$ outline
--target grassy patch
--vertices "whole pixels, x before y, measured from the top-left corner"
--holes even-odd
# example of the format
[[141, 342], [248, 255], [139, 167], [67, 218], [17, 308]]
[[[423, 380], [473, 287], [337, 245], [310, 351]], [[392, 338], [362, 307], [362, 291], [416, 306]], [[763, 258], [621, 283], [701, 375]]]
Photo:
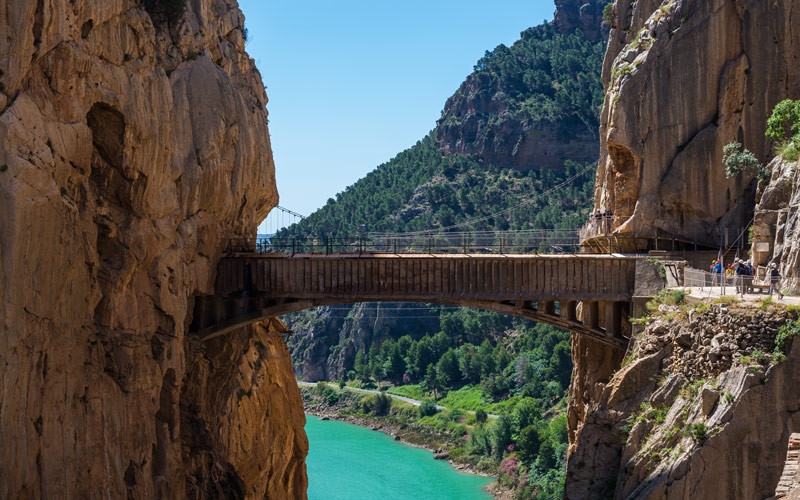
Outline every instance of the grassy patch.
[[409, 385], [397, 386], [388, 388], [386, 392], [392, 394], [401, 396], [406, 397], [417, 400], [422, 400], [425, 396], [425, 391], [421, 385], [411, 384], [413, 385]]
[[654, 312], [658, 311], [660, 305], [664, 305], [677, 306], [685, 304], [685, 300], [686, 294], [684, 290], [677, 290], [663, 289], [650, 301], [648, 302], [646, 306], [649, 311]]
[[758, 309], [762, 310], [763, 311], [767, 311], [774, 303], [772, 296], [768, 296], [763, 298], [759, 299], [759, 304]]
[[633, 69], [632, 65], [627, 63], [623, 63], [613, 68], [611, 74], [612, 82], [616, 80], [625, 75], [629, 75]]
[[789, 161], [797, 161], [800, 157], [800, 141], [787, 141], [777, 146], [776, 151], [784, 160]]
[[713, 304], [721, 304], [733, 306], [737, 305], [739, 302], [738, 298], [734, 296], [722, 296], [717, 298], [712, 301]]
[[439, 401], [441, 405], [454, 408], [459, 408], [469, 410], [478, 410], [487, 406], [483, 399], [481, 386], [466, 386], [459, 389], [449, 391], [446, 396]]

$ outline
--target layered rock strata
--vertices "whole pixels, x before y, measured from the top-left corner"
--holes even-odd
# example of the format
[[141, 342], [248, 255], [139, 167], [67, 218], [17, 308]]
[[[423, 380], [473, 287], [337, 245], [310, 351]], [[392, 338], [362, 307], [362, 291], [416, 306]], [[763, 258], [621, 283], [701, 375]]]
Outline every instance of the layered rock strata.
[[250, 235], [277, 199], [267, 124], [266, 95], [257, 69], [244, 50], [243, 15], [232, 0], [202, 0], [185, 2], [58, 0], [43, 2], [13, 1], [0, 11], [0, 32], [8, 42], [0, 45], [0, 351], [0, 498], [107, 498], [303, 497], [305, 491], [303, 413], [278, 325], [257, 326], [206, 346], [185, 335], [195, 294], [212, 293], [216, 267], [225, 238]]
[[780, 362], [772, 356], [776, 333], [792, 316], [784, 311], [764, 311], [753, 309], [728, 310], [727, 306], [715, 305], [704, 311], [702, 307], [689, 312], [689, 318], [669, 321], [668, 316], [681, 315], [680, 311], [664, 311], [663, 318], [649, 325], [631, 352], [631, 362], [619, 370], [608, 384], [598, 389], [599, 395], [587, 411], [584, 425], [578, 430], [568, 462], [566, 498], [663, 499], [707, 498], [768, 498], [773, 494], [783, 471], [789, 435], [800, 427], [797, 411], [800, 406], [800, 397], [792, 388], [800, 373], [800, 349], [789, 340], [786, 359]]
[[800, 1], [758, 2], [742, 0], [638, 0], [617, 0], [614, 5], [612, 27], [603, 72], [606, 96], [601, 117], [601, 162], [598, 170], [595, 207], [612, 210], [616, 216], [614, 234], [628, 243], [629, 250], [645, 249], [656, 235], [717, 247], [727, 228], [730, 242], [750, 223], [754, 201], [755, 181], [745, 174], [728, 180], [721, 160], [723, 146], [737, 140], [764, 162], [771, 158], [771, 145], [764, 135], [768, 116], [780, 99], [800, 96], [800, 38], [793, 36], [793, 22], [800, 14]]

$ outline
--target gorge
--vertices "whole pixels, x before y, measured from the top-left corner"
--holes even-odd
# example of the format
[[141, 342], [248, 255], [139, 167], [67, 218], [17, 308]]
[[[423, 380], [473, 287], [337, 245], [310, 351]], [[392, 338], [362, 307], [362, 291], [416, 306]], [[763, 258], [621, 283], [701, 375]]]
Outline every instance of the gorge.
[[[585, 499], [771, 498], [783, 473], [789, 436], [798, 430], [798, 352], [791, 340], [800, 333], [797, 309], [771, 301], [686, 302], [684, 295], [642, 293], [655, 299], [625, 333], [626, 350], [528, 320], [446, 304], [396, 302], [336, 304], [257, 322], [205, 341], [195, 334], [197, 303], [219, 291], [220, 264], [230, 239], [253, 239], [257, 225], [278, 202], [264, 83], [245, 47], [244, 17], [235, 0], [154, 1], [10, 0], [0, 18], [0, 184], [0, 498], [307, 498], [305, 404], [388, 425], [399, 438], [442, 449], [443, 457], [495, 475], [517, 497]], [[797, 135], [800, 113], [779, 126], [787, 134], [777, 142], [764, 135], [774, 108], [784, 99], [800, 100], [800, 41], [793, 33], [800, 15], [800, 0], [761, 2], [746, 0], [557, 0], [554, 20], [524, 31], [518, 43], [488, 51], [447, 104], [434, 130], [277, 238], [344, 236], [360, 224], [383, 234], [450, 228], [478, 231], [578, 228], [594, 209], [614, 211], [612, 231], [587, 238], [595, 249], [648, 255], [655, 277], [662, 262], [686, 257], [656, 249], [659, 237], [718, 249], [726, 234], [745, 238], [750, 226], [756, 265], [776, 264], [790, 293], [800, 293], [800, 240]], [[770, 175], [727, 175], [721, 151], [734, 140], [747, 148]], [[416, 406], [393, 403], [382, 393], [365, 396], [343, 388], [345, 384], [383, 388], [414, 399], [437, 398]], [[557, 313], [585, 323], [593, 312], [566, 301]], [[343, 383], [298, 390], [295, 377]]]

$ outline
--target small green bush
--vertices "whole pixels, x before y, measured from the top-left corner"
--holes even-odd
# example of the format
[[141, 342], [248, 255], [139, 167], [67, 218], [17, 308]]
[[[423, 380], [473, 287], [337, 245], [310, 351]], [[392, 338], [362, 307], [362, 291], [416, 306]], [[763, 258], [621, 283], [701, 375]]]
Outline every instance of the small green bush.
[[772, 113], [767, 122], [767, 129], [765, 135], [772, 141], [777, 142], [782, 140], [787, 137], [786, 127], [789, 125], [792, 135], [789, 140], [793, 142], [800, 142], [800, 100], [796, 101], [789, 99], [785, 99], [776, 105]]
[[746, 149], [739, 143], [734, 141], [728, 144], [723, 147], [723, 163], [726, 169], [726, 174], [729, 179], [744, 173], [750, 174], [760, 179], [764, 179], [769, 178], [770, 173], [758, 160], [753, 153]]
[[773, 359], [776, 364], [786, 359], [787, 351], [791, 344], [791, 340], [800, 333], [800, 322], [796, 321], [792, 321], [785, 324], [779, 328], [778, 333], [775, 340], [775, 344], [773, 352]]
[[0, 172], [4, 172], [8, 170], [8, 166], [5, 164], [1, 165], [0, 166]]
[[480, 423], [484, 423], [488, 420], [488, 416], [487, 412], [482, 409], [478, 409], [475, 413], [475, 416], [476, 422]]
[[379, 393], [367, 398], [365, 410], [377, 416], [384, 416], [388, 414], [391, 407], [391, 397], [384, 393]]
[[434, 400], [430, 398], [425, 398], [427, 399], [423, 400], [418, 409], [419, 416], [421, 417], [434, 416], [438, 411], [436, 404]]
[[708, 430], [706, 424], [702, 422], [698, 423], [692, 424], [688, 427], [688, 433], [691, 438], [696, 442], [701, 443], [705, 441], [708, 437]]

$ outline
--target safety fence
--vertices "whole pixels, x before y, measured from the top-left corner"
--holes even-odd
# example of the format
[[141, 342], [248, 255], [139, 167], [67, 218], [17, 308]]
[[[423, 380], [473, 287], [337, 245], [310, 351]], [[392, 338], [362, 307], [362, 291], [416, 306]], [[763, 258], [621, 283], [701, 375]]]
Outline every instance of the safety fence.
[[579, 252], [579, 232], [575, 230], [534, 230], [526, 231], [457, 232], [420, 235], [412, 235], [369, 233], [352, 237], [318, 238], [286, 238], [266, 237], [229, 240], [226, 249], [227, 253], [247, 252], [252, 253], [309, 253], [313, 254], [350, 253], [392, 253], [396, 254], [417, 253], [529, 253], [559, 252], [574, 253]]
[[[729, 273], [713, 273], [691, 268], [684, 269], [684, 274], [683, 287], [698, 288], [702, 291], [715, 292], [721, 295], [747, 293], [756, 293], [769, 292], [769, 279], [766, 274], [766, 268], [761, 267], [757, 271], [755, 275], [737, 275]], [[788, 282], [783, 281], [780, 283], [781, 289], [787, 286]]]

